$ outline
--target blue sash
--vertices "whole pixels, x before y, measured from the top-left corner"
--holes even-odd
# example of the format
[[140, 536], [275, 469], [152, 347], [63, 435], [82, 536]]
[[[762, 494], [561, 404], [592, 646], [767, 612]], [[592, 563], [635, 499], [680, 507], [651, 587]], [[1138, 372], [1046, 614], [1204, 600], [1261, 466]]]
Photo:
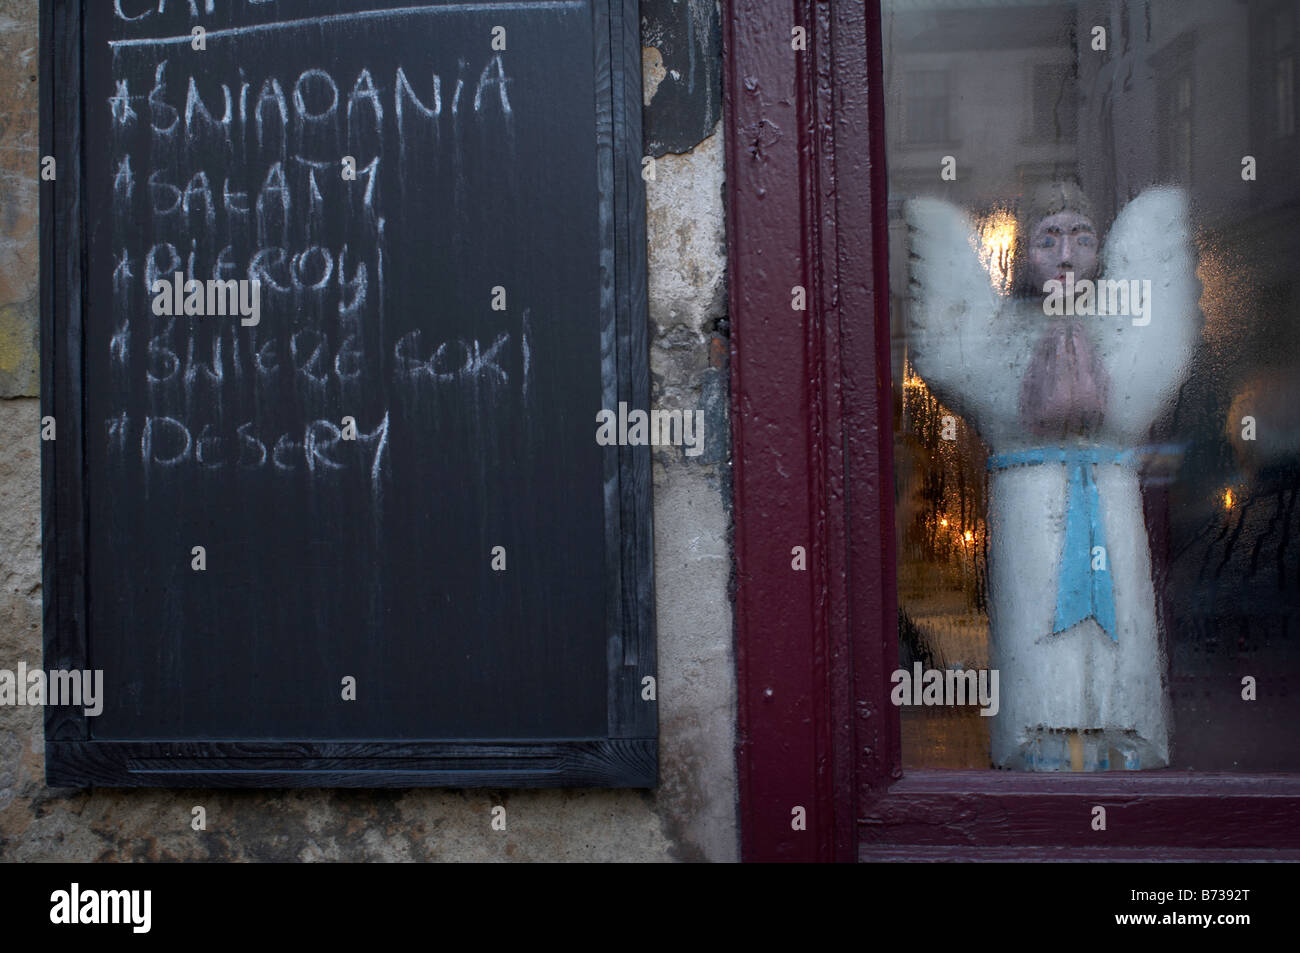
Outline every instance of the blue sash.
[[[988, 462], [989, 470], [1056, 463], [1065, 464], [1068, 478], [1065, 534], [1058, 563], [1058, 581], [1053, 634], [1058, 634], [1091, 617], [1116, 643], [1115, 612], [1105, 535], [1098, 492], [1092, 471], [1095, 465], [1128, 463], [1147, 451], [1170, 452], [1178, 447], [1140, 447], [1122, 451], [1114, 447], [1101, 446], [1089, 448], [1046, 447], [991, 455]], [[1103, 568], [1093, 569], [1093, 552], [1097, 546], [1107, 553]]]

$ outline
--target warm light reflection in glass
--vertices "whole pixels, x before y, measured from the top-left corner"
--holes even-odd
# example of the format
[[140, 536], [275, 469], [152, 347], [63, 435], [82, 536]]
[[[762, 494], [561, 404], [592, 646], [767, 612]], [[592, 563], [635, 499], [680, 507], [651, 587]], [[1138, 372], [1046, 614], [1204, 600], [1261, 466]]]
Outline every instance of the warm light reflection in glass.
[[994, 290], [1001, 294], [1008, 293], [1012, 284], [1012, 256], [1016, 237], [1017, 225], [1015, 217], [1008, 209], [998, 208], [977, 220], [978, 250], [980, 262], [988, 273]]
[[905, 399], [909, 401], [916, 399], [923, 399], [928, 396], [928, 389], [923, 380], [915, 371], [910, 360], [905, 359], [903, 371], [903, 386], [906, 391], [920, 391], [920, 394], [908, 394]]
[[1202, 287], [1200, 303], [1206, 322], [1204, 332], [1205, 341], [1216, 355], [1226, 356], [1234, 352], [1236, 343], [1233, 339], [1239, 332], [1238, 323], [1232, 319], [1241, 314], [1241, 301], [1249, 299], [1259, 284], [1256, 263], [1241, 255], [1238, 249], [1207, 242], [1198, 247], [1197, 275]]

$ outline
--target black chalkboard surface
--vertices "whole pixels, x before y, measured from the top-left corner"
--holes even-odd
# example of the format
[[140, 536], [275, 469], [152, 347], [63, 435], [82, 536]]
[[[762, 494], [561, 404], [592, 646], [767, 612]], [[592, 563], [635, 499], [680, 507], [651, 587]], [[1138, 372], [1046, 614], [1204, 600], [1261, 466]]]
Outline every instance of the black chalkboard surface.
[[58, 178], [43, 184], [44, 413], [57, 421], [57, 438], [45, 442], [46, 669], [103, 670], [103, 711], [47, 707], [47, 778], [51, 784], [259, 786], [565, 785], [653, 786], [657, 771], [648, 448], [597, 445], [598, 410], [648, 404], [638, 22], [635, 0], [439, 3], [382, 0], [125, 0], [88, 4], [44, 2], [43, 153], [56, 157]]

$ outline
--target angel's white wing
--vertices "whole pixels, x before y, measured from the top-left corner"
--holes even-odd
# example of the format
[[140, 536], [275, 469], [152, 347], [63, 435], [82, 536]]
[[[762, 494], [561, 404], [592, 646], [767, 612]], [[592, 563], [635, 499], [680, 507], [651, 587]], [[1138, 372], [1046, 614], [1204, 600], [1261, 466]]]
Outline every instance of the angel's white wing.
[[1098, 299], [1120, 300], [1118, 293], [1112, 296], [1104, 283], [1122, 281], [1144, 293], [1136, 305], [1130, 296], [1128, 313], [1094, 317], [1099, 354], [1109, 377], [1109, 395], [1101, 431], [1117, 443], [1132, 445], [1145, 441], [1150, 427], [1185, 377], [1204, 322], [1199, 308], [1200, 284], [1196, 274], [1196, 258], [1191, 241], [1186, 192], [1180, 188], [1156, 187], [1144, 191], [1119, 213], [1106, 238], [1102, 256], [1102, 281], [1098, 285]]
[[908, 229], [909, 259], [909, 303], [905, 317], [909, 356], [915, 369], [938, 399], [964, 416], [990, 443], [1002, 444], [1017, 431], [1019, 389], [1029, 357], [1031, 340], [1021, 308], [1004, 307], [1004, 299], [996, 293], [973, 244], [975, 227], [966, 213], [950, 203], [934, 198], [916, 198], [905, 203], [904, 214]]

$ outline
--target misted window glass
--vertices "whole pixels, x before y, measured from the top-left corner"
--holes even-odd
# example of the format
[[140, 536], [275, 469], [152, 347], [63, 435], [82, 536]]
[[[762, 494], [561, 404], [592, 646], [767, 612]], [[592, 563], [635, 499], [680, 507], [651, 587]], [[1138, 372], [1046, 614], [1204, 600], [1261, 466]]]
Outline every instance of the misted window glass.
[[951, 107], [948, 90], [948, 73], [943, 70], [914, 70], [909, 73], [906, 80], [907, 100], [904, 120], [907, 142], [912, 143], [944, 143], [948, 138], [948, 115]]
[[899, 660], [891, 695], [902, 711], [904, 767], [994, 768], [1019, 771], [1300, 770], [1300, 204], [1300, 144], [1295, 76], [1300, 0], [1105, 0], [1031, 3], [990, 0], [883, 0], [898, 554]]

